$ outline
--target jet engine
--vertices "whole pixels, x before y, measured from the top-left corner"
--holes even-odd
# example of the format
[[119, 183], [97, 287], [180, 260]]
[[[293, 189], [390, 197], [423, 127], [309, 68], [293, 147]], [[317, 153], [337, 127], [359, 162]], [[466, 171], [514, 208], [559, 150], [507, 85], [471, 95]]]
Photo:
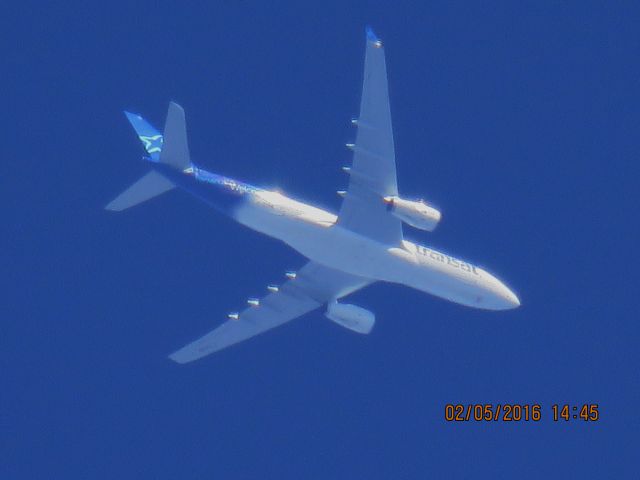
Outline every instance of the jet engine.
[[373, 327], [375, 322], [375, 317], [374, 313], [358, 306], [349, 304], [343, 304], [334, 302], [329, 304], [325, 316], [336, 323], [346, 328], [361, 334], [369, 334]]
[[387, 208], [390, 213], [409, 225], [422, 230], [433, 231], [438, 224], [441, 218], [441, 213], [436, 209], [428, 205], [423, 200], [415, 201], [408, 200], [395, 196], [389, 196], [384, 198], [384, 202], [387, 204]]

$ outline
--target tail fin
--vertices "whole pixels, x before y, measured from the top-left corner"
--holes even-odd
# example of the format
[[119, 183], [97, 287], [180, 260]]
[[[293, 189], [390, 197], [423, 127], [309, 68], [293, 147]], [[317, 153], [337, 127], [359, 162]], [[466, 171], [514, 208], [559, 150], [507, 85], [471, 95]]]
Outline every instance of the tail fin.
[[[160, 134], [157, 130], [139, 115], [128, 112], [125, 113], [152, 161], [168, 164], [183, 171], [191, 165], [187, 141], [186, 126], [184, 110], [177, 104], [171, 101], [169, 108], [165, 125], [164, 135]], [[108, 204], [105, 209], [115, 211], [121, 211], [150, 199], [174, 188], [173, 183], [158, 172], [152, 171], [141, 178]]]
[[159, 161], [163, 143], [163, 135], [158, 131], [142, 117], [138, 114], [124, 111], [125, 114], [128, 120], [136, 132], [145, 149], [153, 161]]

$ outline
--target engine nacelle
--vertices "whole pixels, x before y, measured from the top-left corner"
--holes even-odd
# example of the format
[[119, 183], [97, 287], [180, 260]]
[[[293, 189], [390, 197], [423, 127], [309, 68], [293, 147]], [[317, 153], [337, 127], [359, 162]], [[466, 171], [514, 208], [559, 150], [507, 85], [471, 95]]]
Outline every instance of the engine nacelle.
[[422, 230], [433, 231], [438, 224], [441, 218], [441, 213], [436, 209], [428, 205], [423, 201], [414, 201], [408, 200], [395, 196], [389, 196], [384, 198], [384, 200], [390, 213], [409, 225]]
[[361, 334], [369, 334], [373, 327], [375, 322], [375, 317], [374, 313], [358, 306], [349, 304], [343, 304], [334, 302], [329, 304], [325, 316], [336, 323], [346, 328]]

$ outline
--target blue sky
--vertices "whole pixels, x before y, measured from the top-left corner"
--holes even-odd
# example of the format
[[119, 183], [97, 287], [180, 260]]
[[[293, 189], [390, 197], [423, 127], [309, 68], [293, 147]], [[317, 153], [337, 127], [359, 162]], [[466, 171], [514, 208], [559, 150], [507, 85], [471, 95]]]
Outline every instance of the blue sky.
[[[637, 473], [639, 378], [637, 269], [639, 13], [635, 2], [498, 2], [473, 6], [463, 2], [429, 2], [424, 5], [327, 2], [313, 4], [245, 2], [122, 5], [90, 2], [2, 7], [5, 23], [0, 34], [3, 104], [3, 331], [0, 337], [0, 475], [4, 478], [407, 478], [577, 478], [633, 478]], [[344, 144], [354, 138], [349, 122], [358, 110], [366, 23], [385, 41], [401, 192], [437, 203], [445, 216], [433, 235], [407, 229], [407, 237], [484, 265], [515, 288], [524, 306], [511, 312], [478, 312], [396, 286], [376, 285], [353, 296], [353, 302], [377, 312], [377, 326], [367, 338], [352, 334], [315, 313], [265, 335], [186, 367], [173, 364], [165, 356], [211, 328], [304, 259], [283, 245], [246, 229], [177, 191], [120, 215], [103, 211], [104, 204], [144, 172], [139, 144], [121, 112], [129, 108], [161, 126], [170, 99], [186, 108], [192, 155], [206, 168], [260, 185], [280, 187], [295, 196], [337, 211], [336, 191], [347, 184], [340, 167], [350, 160]], [[540, 403], [544, 414], [540, 423], [446, 423], [445, 403]], [[600, 422], [552, 422], [551, 404], [600, 404]]]

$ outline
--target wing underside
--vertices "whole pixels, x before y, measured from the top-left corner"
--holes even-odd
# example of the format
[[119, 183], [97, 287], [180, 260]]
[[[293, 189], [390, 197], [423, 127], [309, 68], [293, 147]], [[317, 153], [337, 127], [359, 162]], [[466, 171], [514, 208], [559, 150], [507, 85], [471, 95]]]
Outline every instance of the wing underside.
[[237, 320], [228, 320], [214, 330], [170, 355], [171, 359], [179, 363], [188, 363], [269, 330], [295, 319], [329, 302], [347, 295], [373, 282], [372, 281], [325, 267], [313, 262], [310, 262], [297, 272], [296, 276], [259, 301], [258, 305], [249, 307], [239, 314]]
[[[381, 41], [368, 28], [360, 115], [357, 121], [357, 132], [348, 191], [342, 204], [338, 219], [341, 226], [357, 233], [385, 244], [399, 244], [402, 240], [402, 222], [387, 212], [383, 197], [397, 195], [396, 167], [384, 51]], [[204, 336], [169, 356], [178, 363], [187, 363], [205, 356], [279, 326], [368, 285], [373, 281], [345, 273], [310, 262], [301, 269], [295, 277], [259, 301], [258, 305], [249, 307], [239, 314], [237, 319], [229, 320]]]
[[375, 35], [372, 30], [368, 28], [367, 36], [363, 86], [359, 118], [355, 122], [357, 126], [357, 135], [353, 150], [353, 163], [350, 169], [350, 179], [349, 186], [337, 220], [342, 226], [360, 234], [387, 244], [399, 244], [402, 239], [402, 228], [401, 221], [387, 212], [383, 199], [386, 196], [394, 196], [398, 195], [394, 144], [388, 90], [384, 49], [381, 42]]

